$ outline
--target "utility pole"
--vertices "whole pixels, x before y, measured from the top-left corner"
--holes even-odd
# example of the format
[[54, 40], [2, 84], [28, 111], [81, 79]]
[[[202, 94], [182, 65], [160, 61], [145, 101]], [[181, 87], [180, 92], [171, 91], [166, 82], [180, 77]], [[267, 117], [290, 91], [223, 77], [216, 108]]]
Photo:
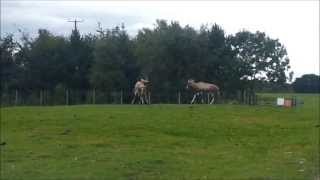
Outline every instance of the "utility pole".
[[104, 33], [103, 28], [102, 30], [101, 24], [102, 23], [98, 22], [98, 29], [96, 31], [102, 34]]
[[84, 21], [82, 20], [78, 20], [74, 19], [76, 20], [70, 20], [67, 22], [73, 22], [74, 24], [74, 30], [78, 31], [77, 30], [77, 23], [80, 23]]

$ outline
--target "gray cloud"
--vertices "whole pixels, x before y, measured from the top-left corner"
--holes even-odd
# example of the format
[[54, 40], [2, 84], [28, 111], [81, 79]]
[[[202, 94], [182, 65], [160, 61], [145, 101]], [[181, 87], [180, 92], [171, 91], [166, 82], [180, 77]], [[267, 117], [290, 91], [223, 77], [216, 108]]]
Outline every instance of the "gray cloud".
[[84, 20], [84, 22], [79, 24], [80, 31], [84, 33], [94, 33], [97, 27], [97, 22], [100, 22], [104, 28], [111, 28], [124, 22], [130, 34], [134, 34], [136, 31], [137, 24], [143, 24], [149, 19], [138, 15], [113, 10], [107, 6], [80, 6], [74, 5], [64, 2], [53, 2], [49, 1], [44, 3], [29, 2], [5, 1], [1, 3], [3, 12], [1, 22], [1, 33], [17, 33], [19, 28], [28, 32], [32, 35], [36, 35], [38, 29], [43, 28], [47, 29], [56, 34], [62, 35], [66, 35], [70, 33], [74, 25], [67, 20], [80, 19]]

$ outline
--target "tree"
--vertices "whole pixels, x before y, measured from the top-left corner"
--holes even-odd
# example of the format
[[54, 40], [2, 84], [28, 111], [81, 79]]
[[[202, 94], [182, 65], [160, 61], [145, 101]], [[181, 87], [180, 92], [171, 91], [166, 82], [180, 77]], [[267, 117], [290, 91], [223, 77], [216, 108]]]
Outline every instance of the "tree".
[[181, 27], [178, 22], [172, 22], [169, 24], [163, 20], [157, 20], [155, 29], [142, 29], [138, 34], [135, 42], [136, 46], [135, 51], [142, 74], [150, 78], [151, 82], [158, 82], [153, 84], [152, 83], [153, 92], [177, 92], [177, 90], [183, 89], [188, 78], [199, 75], [201, 69], [199, 61], [200, 48], [198, 45], [197, 32], [189, 26]]
[[175, 91], [184, 89], [187, 79], [191, 78], [199, 80], [217, 83], [225, 91], [233, 91], [238, 82], [240, 77], [236, 74], [236, 63], [235, 54], [232, 50], [224, 31], [221, 27], [215, 24], [210, 27], [206, 26], [202, 26], [199, 32], [188, 26], [181, 27], [178, 22], [172, 22], [169, 24], [163, 20], [158, 20], [154, 29], [144, 29], [139, 32], [136, 39], [136, 53], [138, 61], [143, 73], [150, 77], [151, 81], [157, 83], [152, 86], [155, 91], [162, 92]]
[[0, 39], [0, 53], [1, 61], [0, 59], [1, 75], [1, 90], [5, 90], [15, 88], [19, 85], [19, 79], [18, 75], [21, 68], [19, 63], [16, 61], [15, 56], [16, 51], [17, 53], [18, 47], [18, 43], [14, 42], [13, 37], [13, 35], [8, 35], [3, 38]]
[[199, 38], [202, 39], [201, 48], [203, 52], [201, 54], [201, 59], [205, 59], [202, 63], [202, 69], [205, 69], [205, 73], [204, 80], [213, 82], [217, 84], [225, 93], [230, 94], [234, 93], [239, 87], [239, 76], [237, 73], [236, 68], [238, 64], [235, 57], [235, 52], [231, 48], [230, 43], [228, 40], [229, 37], [226, 37], [224, 30], [219, 25], [215, 24], [210, 27], [210, 28], [206, 26], [202, 26], [200, 30]]
[[90, 80], [93, 87], [98, 88], [109, 90], [119, 90], [123, 89], [128, 90], [132, 88], [134, 81], [137, 77], [138, 71], [135, 60], [132, 50], [133, 45], [129, 38], [129, 37], [124, 28], [120, 29], [121, 28], [117, 27], [111, 30], [107, 30], [105, 34], [102, 34], [96, 42], [94, 50], [94, 61], [91, 70]]
[[24, 62], [26, 67], [27, 74], [26, 74], [29, 78], [29, 87], [40, 89], [53, 89], [58, 83], [63, 82], [64, 78], [67, 76], [67, 72], [65, 64], [66, 60], [67, 44], [64, 38], [52, 35], [50, 32], [44, 29], [39, 29], [39, 36], [35, 40], [30, 43], [30, 47], [24, 47], [20, 53], [20, 59], [25, 58]]
[[236, 54], [237, 61], [238, 61], [237, 73], [240, 75], [241, 79], [247, 87], [253, 88], [257, 81], [263, 81], [274, 82], [282, 84], [286, 82], [287, 78], [286, 73], [290, 68], [286, 48], [280, 43], [278, 39], [272, 39], [262, 32], [257, 31], [256, 33], [252, 33], [248, 31], [241, 31], [230, 37], [230, 42], [232, 49]]
[[[212, 26], [204, 25], [198, 31], [188, 25], [182, 26], [176, 21], [168, 22], [164, 20], [157, 20], [154, 28], [144, 28], [139, 31], [137, 36], [130, 38], [126, 31], [124, 26], [105, 30], [99, 27], [98, 35], [89, 34], [81, 36], [79, 30], [73, 30], [69, 38], [52, 35], [48, 30], [40, 29], [38, 37], [31, 39], [24, 37], [21, 44], [13, 42], [12, 37], [1, 39], [1, 67], [5, 67], [1, 77], [6, 88], [21, 88], [54, 89], [58, 87], [64, 94], [64, 89], [81, 90], [92, 88], [98, 88], [102, 90], [115, 91], [123, 90], [131, 91], [136, 81], [140, 78], [147, 78], [152, 82], [151, 89], [154, 94], [160, 94], [159, 99], [167, 98], [169, 94], [184, 90], [188, 78], [215, 83], [220, 87], [224, 95], [231, 97], [239, 90], [253, 92], [258, 89], [258, 86], [281, 87], [288, 79], [287, 75], [290, 68], [289, 61], [285, 47], [276, 39], [272, 39], [262, 32], [241, 31], [233, 35], [227, 35], [221, 26], [214, 24]], [[81, 99], [85, 100], [87, 94], [81, 92]], [[289, 80], [293, 74], [289, 73]]]
[[79, 89], [88, 89], [90, 86], [89, 79], [89, 75], [91, 66], [93, 59], [93, 50], [95, 41], [95, 37], [89, 35], [84, 37], [82, 37], [77, 29], [74, 29], [71, 34], [70, 38], [67, 57], [67, 62], [66, 66], [68, 75], [65, 79], [65, 83], [68, 88]]
[[293, 86], [294, 91], [300, 93], [320, 93], [320, 76], [313, 74], [306, 74], [300, 77], [301, 78], [296, 78], [295, 82], [292, 84]]

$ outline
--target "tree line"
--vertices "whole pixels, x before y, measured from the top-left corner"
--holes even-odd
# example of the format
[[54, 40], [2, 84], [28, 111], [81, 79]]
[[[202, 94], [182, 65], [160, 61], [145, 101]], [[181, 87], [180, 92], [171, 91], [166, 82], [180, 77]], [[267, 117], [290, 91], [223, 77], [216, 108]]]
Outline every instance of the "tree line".
[[13, 35], [7, 35], [1, 38], [1, 92], [17, 89], [26, 91], [45, 89], [49, 91], [54, 91], [58, 89], [99, 89], [103, 91], [121, 91], [131, 92], [135, 82], [141, 78], [147, 78], [152, 82], [151, 89], [153, 93], [169, 93], [184, 89], [188, 79], [192, 79], [210, 82], [217, 84], [226, 96], [231, 96], [237, 92], [246, 90], [255, 91], [263, 84], [284, 85], [292, 76], [290, 69], [289, 60], [285, 46], [277, 39], [272, 39], [262, 31], [252, 32], [243, 30], [231, 35], [226, 34], [223, 28], [217, 24], [203, 26], [198, 30], [188, 25], [182, 26], [176, 21], [157, 20], [153, 28], [143, 28], [139, 30], [136, 36], [130, 38], [124, 26], [101, 30], [97, 33], [81, 35], [77, 29], [72, 30], [70, 37], [57, 36], [45, 29], [39, 29], [37, 37], [33, 38], [23, 35], [20, 41], [15, 41]]

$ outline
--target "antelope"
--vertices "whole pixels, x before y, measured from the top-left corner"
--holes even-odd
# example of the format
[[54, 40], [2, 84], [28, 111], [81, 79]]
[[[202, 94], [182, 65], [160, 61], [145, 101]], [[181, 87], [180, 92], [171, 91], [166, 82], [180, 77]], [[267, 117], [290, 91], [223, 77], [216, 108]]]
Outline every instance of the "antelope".
[[147, 103], [145, 104], [150, 104], [150, 102], [149, 102], [147, 97], [148, 93], [148, 86], [150, 82], [151, 81], [146, 80], [141, 78], [140, 80], [136, 82], [134, 89], [133, 88], [134, 97], [131, 103], [132, 104], [134, 104], [137, 97], [140, 99], [139, 103], [143, 104]]
[[203, 82], [199, 81], [200, 82], [195, 82], [194, 80], [190, 79], [187, 81], [187, 85], [186, 88], [189, 89], [189, 88], [195, 92], [195, 93], [192, 100], [191, 99], [191, 104], [193, 104], [197, 96], [204, 93], [204, 92], [208, 93], [210, 99], [210, 96], [212, 96], [212, 98], [209, 104], [210, 104], [214, 103], [215, 97], [214, 98], [215, 92], [218, 96], [219, 94], [219, 87], [217, 85], [210, 83]]

